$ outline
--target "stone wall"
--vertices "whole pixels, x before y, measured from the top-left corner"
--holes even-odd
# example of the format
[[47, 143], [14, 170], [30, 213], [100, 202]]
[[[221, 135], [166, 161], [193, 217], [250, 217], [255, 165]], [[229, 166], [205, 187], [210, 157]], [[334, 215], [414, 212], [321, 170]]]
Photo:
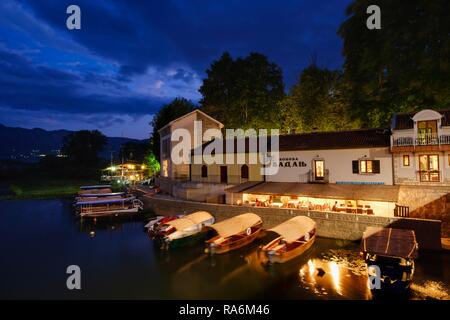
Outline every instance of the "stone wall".
[[399, 190], [399, 195], [398, 204], [410, 207], [410, 218], [431, 219], [442, 220], [441, 237], [450, 237], [450, 187], [412, 186], [401, 186]]
[[317, 224], [318, 235], [322, 237], [350, 240], [360, 240], [363, 232], [368, 226], [390, 226], [396, 228], [403, 228], [415, 230], [420, 249], [441, 250], [441, 239], [440, 234], [441, 222], [438, 220], [430, 220], [359, 215], [344, 213], [330, 212], [308, 211], [293, 209], [283, 209], [259, 207], [250, 207], [230, 205], [204, 203], [185, 201], [167, 197], [159, 196], [151, 197], [145, 196], [142, 199], [146, 208], [152, 209], [157, 215], [186, 214], [201, 210], [207, 211], [213, 214], [218, 221], [246, 212], [252, 212], [259, 215], [262, 219], [264, 228], [270, 228], [296, 215], [303, 215], [311, 217]]

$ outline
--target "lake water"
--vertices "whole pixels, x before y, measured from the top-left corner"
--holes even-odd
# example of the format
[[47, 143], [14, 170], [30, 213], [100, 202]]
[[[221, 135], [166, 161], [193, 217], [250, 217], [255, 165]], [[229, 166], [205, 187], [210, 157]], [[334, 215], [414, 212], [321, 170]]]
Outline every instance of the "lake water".
[[[111, 220], [96, 224], [81, 222], [72, 211], [70, 200], [28, 200], [24, 201], [0, 201], [0, 226], [0, 299], [25, 299], [99, 299], [234, 299], [257, 298], [290, 299], [371, 299], [364, 264], [359, 255], [359, 244], [319, 238], [311, 250], [304, 256], [285, 265], [279, 265], [268, 268], [261, 265], [257, 253], [257, 243], [237, 251], [211, 258], [203, 253], [203, 245], [165, 253], [158, 249], [143, 230], [145, 219]], [[450, 254], [443, 253], [421, 253], [416, 263], [416, 274], [409, 299], [438, 298], [449, 295], [450, 271]], [[66, 286], [66, 268], [70, 265], [78, 265], [81, 269], [81, 290], [68, 290]]]

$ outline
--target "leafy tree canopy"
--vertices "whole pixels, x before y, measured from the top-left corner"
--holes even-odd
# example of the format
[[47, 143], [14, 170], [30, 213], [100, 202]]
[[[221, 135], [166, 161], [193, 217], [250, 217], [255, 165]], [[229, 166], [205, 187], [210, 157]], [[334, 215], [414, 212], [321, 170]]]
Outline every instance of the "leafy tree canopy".
[[219, 60], [214, 61], [206, 72], [207, 76], [199, 90], [203, 97], [200, 102], [205, 112], [222, 122], [228, 128], [275, 128], [278, 115], [278, 103], [284, 96], [284, 87], [281, 69], [276, 64], [269, 62], [266, 56], [258, 53], [250, 53], [247, 57], [234, 59], [226, 51]]
[[70, 161], [78, 166], [83, 166], [90, 167], [88, 166], [96, 167], [100, 165], [100, 160], [98, 156], [99, 152], [103, 150], [107, 142], [107, 138], [100, 131], [96, 130], [91, 131], [87, 130], [83, 130], [71, 133], [64, 138], [62, 150], [67, 156]]
[[[365, 126], [388, 125], [392, 112], [411, 111], [426, 108], [438, 109], [450, 106], [450, 0], [412, 0], [408, 1], [374, 0], [356, 0], [347, 9], [347, 19], [340, 27], [338, 33], [344, 40], [343, 53], [345, 57], [344, 74], [348, 83], [348, 91], [354, 115], [360, 118]], [[366, 8], [373, 3], [381, 8], [381, 30], [369, 30], [366, 26]]]

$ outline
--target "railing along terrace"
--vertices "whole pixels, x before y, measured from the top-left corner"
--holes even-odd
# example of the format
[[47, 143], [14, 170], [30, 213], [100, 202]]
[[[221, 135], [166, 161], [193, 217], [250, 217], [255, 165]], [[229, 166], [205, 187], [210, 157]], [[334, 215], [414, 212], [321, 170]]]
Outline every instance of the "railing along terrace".
[[405, 137], [399, 137], [393, 140], [393, 146], [399, 146], [397, 147], [406, 146], [416, 146], [433, 145], [446, 144], [450, 144], [450, 135], [445, 135], [429, 134], [425, 134], [427, 135], [422, 135], [416, 138], [410, 137], [411, 136]]

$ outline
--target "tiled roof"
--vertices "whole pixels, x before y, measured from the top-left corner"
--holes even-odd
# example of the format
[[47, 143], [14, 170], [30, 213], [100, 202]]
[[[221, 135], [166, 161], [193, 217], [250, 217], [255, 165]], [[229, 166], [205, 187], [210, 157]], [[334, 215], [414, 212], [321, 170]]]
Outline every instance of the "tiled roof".
[[[367, 129], [327, 132], [319, 132], [300, 134], [279, 135], [279, 151], [312, 150], [339, 149], [347, 149], [385, 147], [390, 147], [390, 129], [376, 128], [378, 129]], [[249, 149], [249, 138], [245, 138], [245, 149], [247, 153]], [[226, 144], [232, 140], [223, 140], [223, 150], [226, 151]], [[237, 153], [237, 139], [234, 139], [234, 152]], [[270, 138], [268, 138], [268, 149], [270, 152]], [[212, 142], [206, 142], [202, 147], [204, 148]], [[260, 150], [258, 145], [258, 151]]]

